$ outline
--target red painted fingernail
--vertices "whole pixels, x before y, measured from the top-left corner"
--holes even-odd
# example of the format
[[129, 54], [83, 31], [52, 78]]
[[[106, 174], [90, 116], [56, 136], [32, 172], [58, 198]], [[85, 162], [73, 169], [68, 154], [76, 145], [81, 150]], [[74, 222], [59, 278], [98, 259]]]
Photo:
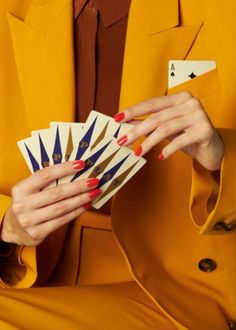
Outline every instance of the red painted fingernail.
[[77, 160], [73, 162], [72, 167], [76, 170], [80, 170], [84, 168], [85, 166], [85, 162], [81, 160]]
[[118, 122], [122, 121], [125, 117], [125, 116], [124, 112], [119, 112], [121, 113], [118, 113], [113, 117], [116, 122]]
[[90, 178], [92, 179], [88, 179], [87, 182], [87, 186], [90, 187], [94, 187], [98, 185], [100, 180], [96, 178]]
[[91, 208], [91, 203], [88, 203], [84, 205], [83, 204], [83, 208], [87, 210]]
[[135, 156], [140, 156], [142, 154], [142, 150], [143, 152], [141, 145], [135, 152]]
[[158, 157], [159, 160], [164, 160], [164, 154], [161, 152]]
[[125, 135], [121, 137], [117, 140], [117, 144], [121, 146], [125, 144], [126, 143], [128, 139], [126, 135]]
[[93, 199], [100, 195], [102, 191], [100, 190], [102, 189], [94, 189], [93, 191], [89, 192], [89, 196], [92, 200]]

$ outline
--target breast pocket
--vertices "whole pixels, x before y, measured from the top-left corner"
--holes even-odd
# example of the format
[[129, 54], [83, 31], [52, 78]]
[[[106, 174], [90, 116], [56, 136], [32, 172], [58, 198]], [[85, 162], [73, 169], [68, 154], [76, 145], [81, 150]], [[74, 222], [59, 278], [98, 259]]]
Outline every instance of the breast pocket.
[[222, 89], [220, 81], [218, 69], [214, 69], [191, 80], [174, 87], [167, 90], [167, 95], [171, 95], [177, 93], [187, 91], [191, 93], [192, 95], [200, 100], [204, 108], [209, 115], [211, 119], [214, 119], [217, 112], [217, 108], [222, 94]]

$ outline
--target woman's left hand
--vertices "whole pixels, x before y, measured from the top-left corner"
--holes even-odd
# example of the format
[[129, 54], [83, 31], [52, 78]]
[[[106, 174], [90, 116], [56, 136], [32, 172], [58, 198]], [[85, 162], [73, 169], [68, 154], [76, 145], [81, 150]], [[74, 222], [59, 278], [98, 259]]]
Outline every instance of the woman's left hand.
[[[182, 92], [177, 94], [150, 99], [127, 109], [122, 112], [117, 114], [114, 118], [117, 122], [129, 122], [135, 126], [126, 135], [121, 137], [118, 141], [118, 145], [129, 145], [142, 136], [148, 136], [136, 151], [136, 156], [142, 156], [163, 140], [167, 138], [171, 141], [162, 151], [158, 158], [162, 160], [168, 158], [176, 152], [181, 150], [199, 162], [202, 166], [211, 171], [215, 171], [220, 169], [224, 153], [224, 146], [222, 141], [218, 132], [211, 122], [207, 114], [199, 100], [191, 95], [189, 92]], [[140, 122], [134, 119], [143, 115], [150, 115], [147, 119]]]

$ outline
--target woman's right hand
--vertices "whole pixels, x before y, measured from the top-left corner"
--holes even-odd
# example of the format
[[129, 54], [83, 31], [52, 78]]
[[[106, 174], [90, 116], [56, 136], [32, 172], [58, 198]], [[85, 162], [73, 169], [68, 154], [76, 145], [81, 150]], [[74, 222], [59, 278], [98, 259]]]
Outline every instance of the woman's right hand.
[[50, 234], [79, 216], [90, 207], [90, 202], [100, 194], [101, 190], [96, 188], [99, 182], [99, 179], [83, 179], [53, 187], [43, 190], [47, 186], [58, 179], [74, 174], [83, 169], [85, 165], [83, 161], [71, 161], [56, 165], [50, 166], [36, 172], [13, 187], [12, 192], [12, 204], [6, 213], [2, 225], [1, 236], [1, 240], [8, 243], [12, 243], [23, 246], [37, 246]]

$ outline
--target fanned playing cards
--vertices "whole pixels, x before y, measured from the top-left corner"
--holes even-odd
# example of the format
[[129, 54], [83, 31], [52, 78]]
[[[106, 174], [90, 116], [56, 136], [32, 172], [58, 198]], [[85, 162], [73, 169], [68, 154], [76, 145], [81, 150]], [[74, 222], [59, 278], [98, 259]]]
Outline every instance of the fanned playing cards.
[[131, 129], [133, 126], [125, 123], [120, 124], [110, 117], [95, 111], [91, 111], [86, 123], [54, 122], [50, 122], [50, 128], [31, 132], [31, 137], [18, 141], [19, 148], [29, 168], [32, 173], [50, 165], [54, 165], [71, 160], [85, 160], [85, 168], [74, 175], [63, 178], [54, 183], [49, 187], [71, 182], [83, 178], [96, 178], [100, 179], [99, 187], [103, 192], [92, 202], [92, 206], [97, 209], [103, 205], [132, 177], [143, 167], [146, 162], [144, 158], [135, 156], [134, 152], [129, 148], [125, 146], [119, 146], [116, 140]]

